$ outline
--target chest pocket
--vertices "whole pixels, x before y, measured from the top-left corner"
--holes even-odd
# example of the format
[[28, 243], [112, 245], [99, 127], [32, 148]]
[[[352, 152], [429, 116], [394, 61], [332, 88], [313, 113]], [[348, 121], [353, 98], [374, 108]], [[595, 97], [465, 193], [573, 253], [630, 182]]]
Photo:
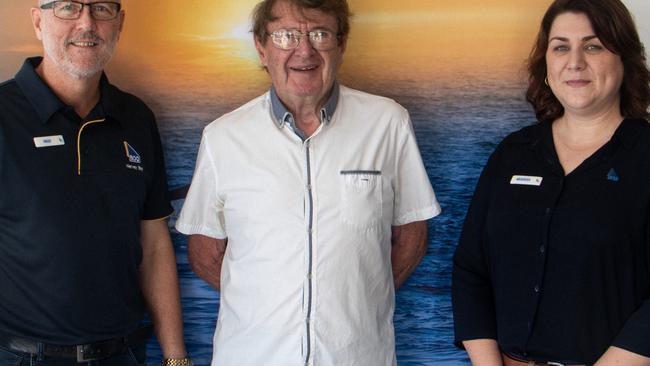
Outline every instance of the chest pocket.
[[377, 230], [381, 227], [382, 217], [382, 178], [381, 171], [367, 170], [345, 170], [340, 172], [341, 209], [340, 218], [345, 225], [361, 231]]

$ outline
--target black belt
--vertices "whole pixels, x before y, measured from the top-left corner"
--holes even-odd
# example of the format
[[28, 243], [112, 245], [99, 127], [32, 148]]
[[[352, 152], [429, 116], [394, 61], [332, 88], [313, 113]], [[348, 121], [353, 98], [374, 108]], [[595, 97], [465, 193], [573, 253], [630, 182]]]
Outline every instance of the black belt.
[[127, 336], [96, 342], [89, 344], [65, 346], [48, 344], [21, 337], [0, 334], [0, 346], [10, 351], [29, 354], [41, 354], [44, 358], [65, 359], [76, 359], [78, 363], [105, 359], [114, 356], [123, 352], [126, 347], [137, 347], [145, 344], [152, 332], [152, 328], [149, 326], [138, 329]]
[[524, 357], [512, 353], [506, 352], [502, 352], [503, 361], [505, 366], [521, 366], [525, 365], [532, 366], [585, 366], [585, 364], [579, 362], [571, 361], [538, 361], [530, 360]]

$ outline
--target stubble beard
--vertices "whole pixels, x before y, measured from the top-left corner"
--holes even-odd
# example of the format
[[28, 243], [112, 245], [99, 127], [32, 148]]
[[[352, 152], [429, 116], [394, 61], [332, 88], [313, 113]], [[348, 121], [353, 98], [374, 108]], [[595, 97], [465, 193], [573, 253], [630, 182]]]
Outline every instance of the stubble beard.
[[91, 38], [84, 34], [80, 38], [86, 37], [86, 39], [90, 38], [95, 40], [100, 43], [96, 47], [104, 47], [90, 59], [84, 61], [82, 65], [75, 61], [75, 57], [70, 53], [70, 48], [75, 47], [67, 41], [64, 45], [53, 41], [47, 42], [43, 42], [44, 47], [44, 51], [51, 61], [63, 72], [76, 79], [86, 79], [91, 78], [102, 72], [105, 66], [111, 59], [117, 44], [117, 37], [105, 41], [93, 34]]

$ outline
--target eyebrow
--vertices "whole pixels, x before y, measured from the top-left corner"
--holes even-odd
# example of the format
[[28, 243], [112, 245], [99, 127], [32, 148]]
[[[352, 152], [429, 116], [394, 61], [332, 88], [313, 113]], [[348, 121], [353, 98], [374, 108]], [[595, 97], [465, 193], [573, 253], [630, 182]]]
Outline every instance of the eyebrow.
[[[569, 42], [569, 38], [557, 36], [556, 37], [552, 37], [549, 41], [550, 42], [554, 40], [556, 40], [564, 42]], [[590, 36], [586, 36], [581, 39], [583, 41], [588, 41], [599, 37], [595, 36], [597, 35], [588, 35]]]

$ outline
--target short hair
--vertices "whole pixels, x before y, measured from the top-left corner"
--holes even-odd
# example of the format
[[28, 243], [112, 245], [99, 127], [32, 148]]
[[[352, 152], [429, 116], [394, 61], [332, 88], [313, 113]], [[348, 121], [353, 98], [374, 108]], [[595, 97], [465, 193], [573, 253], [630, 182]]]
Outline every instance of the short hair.
[[573, 13], [584, 14], [590, 21], [595, 34], [607, 49], [620, 57], [624, 68], [624, 75], [620, 91], [621, 111], [622, 116], [629, 118], [641, 118], [648, 119], [649, 115], [648, 110], [650, 103], [650, 72], [647, 66], [644, 46], [641, 42], [632, 17], [628, 10], [620, 0], [555, 0], [550, 6], [543, 17], [536, 41], [528, 59], [528, 88], [526, 94], [526, 99], [533, 107], [538, 120], [542, 122], [555, 120], [564, 114], [564, 109], [546, 82], [547, 73], [546, 54], [549, 42], [549, 35], [553, 22], [558, 15], [565, 13]]
[[302, 9], [315, 9], [334, 16], [336, 18], [338, 26], [337, 35], [342, 40], [346, 40], [350, 30], [350, 20], [351, 14], [348, 4], [346, 0], [264, 0], [257, 4], [252, 14], [252, 31], [256, 40], [263, 44], [268, 34], [266, 26], [277, 19], [272, 12], [274, 5], [279, 1], [285, 1]]

